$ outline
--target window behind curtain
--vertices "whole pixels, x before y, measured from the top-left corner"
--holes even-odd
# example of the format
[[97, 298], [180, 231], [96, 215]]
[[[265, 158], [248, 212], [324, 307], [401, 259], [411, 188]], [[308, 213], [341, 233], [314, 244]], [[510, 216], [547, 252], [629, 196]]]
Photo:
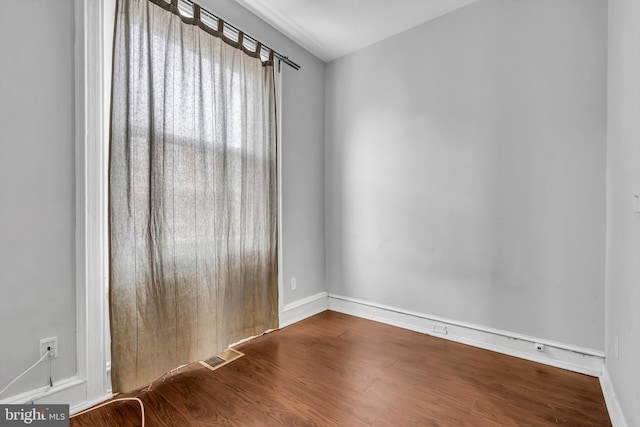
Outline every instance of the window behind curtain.
[[215, 32], [198, 27], [198, 9], [194, 10], [194, 19], [181, 18], [176, 3], [170, 5], [158, 0], [119, 0], [116, 18], [110, 161], [110, 220], [111, 266], [110, 303], [112, 346], [112, 376], [115, 390], [126, 392], [145, 385], [164, 373], [184, 363], [204, 359], [225, 349], [231, 343], [277, 326], [277, 223], [275, 71], [272, 62], [263, 62], [259, 54], [252, 56]]

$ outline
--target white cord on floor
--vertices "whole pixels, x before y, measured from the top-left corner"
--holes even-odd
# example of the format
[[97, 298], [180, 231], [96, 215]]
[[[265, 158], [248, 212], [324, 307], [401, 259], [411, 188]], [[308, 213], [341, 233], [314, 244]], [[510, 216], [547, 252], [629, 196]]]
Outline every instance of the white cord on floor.
[[46, 351], [38, 361], [34, 363], [34, 364], [19, 375], [12, 381], [0, 391], [0, 395], [1, 394], [6, 391], [6, 390], [23, 376], [49, 356], [49, 351]]
[[144, 405], [140, 398], [134, 397], [128, 397], [126, 398], [120, 398], [111, 400], [103, 403], [75, 414], [70, 417], [71, 418], [75, 417], [82, 414], [92, 411], [118, 401], [136, 401], [140, 404], [141, 412], [141, 427], [145, 427], [145, 414]]

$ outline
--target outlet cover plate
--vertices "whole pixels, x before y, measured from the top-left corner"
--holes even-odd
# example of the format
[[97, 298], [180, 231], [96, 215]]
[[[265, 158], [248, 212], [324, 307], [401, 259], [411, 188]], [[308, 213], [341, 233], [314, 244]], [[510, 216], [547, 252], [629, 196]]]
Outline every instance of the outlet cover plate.
[[51, 352], [49, 357], [44, 359], [45, 360], [54, 358], [58, 357], [58, 347], [57, 336], [53, 337], [45, 338], [40, 340], [40, 356], [44, 355], [48, 348], [51, 347]]
[[448, 333], [446, 325], [435, 324], [434, 326], [433, 324], [433, 330], [436, 334], [437, 333], [445, 335]]

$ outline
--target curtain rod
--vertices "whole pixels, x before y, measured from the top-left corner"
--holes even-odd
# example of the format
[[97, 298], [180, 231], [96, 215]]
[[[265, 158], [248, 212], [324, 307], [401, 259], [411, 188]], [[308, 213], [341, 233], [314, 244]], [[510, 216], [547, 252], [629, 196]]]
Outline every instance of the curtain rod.
[[[226, 26], [231, 28], [236, 31], [243, 33], [245, 37], [250, 39], [256, 43], [262, 43], [252, 36], [246, 33], [237, 27], [229, 23], [225, 20], [214, 14], [201, 6], [202, 5], [197, 4], [200, 7], [200, 11], [208, 16], [217, 20], [222, 20]], [[301, 66], [291, 60], [290, 60], [288, 56], [283, 55], [266, 45], [262, 44], [263, 47], [273, 52], [274, 56], [295, 70], [300, 70]], [[193, 7], [196, 3], [191, 0], [178, 0], [188, 4], [189, 4]]]

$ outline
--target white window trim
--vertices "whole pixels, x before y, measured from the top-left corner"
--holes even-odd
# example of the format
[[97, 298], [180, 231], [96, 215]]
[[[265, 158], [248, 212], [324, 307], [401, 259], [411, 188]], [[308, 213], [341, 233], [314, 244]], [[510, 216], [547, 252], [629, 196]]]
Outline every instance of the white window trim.
[[282, 66], [279, 60], [274, 64], [275, 70], [275, 86], [277, 102], [276, 121], [277, 125], [276, 130], [277, 178], [277, 198], [278, 215], [277, 222], [278, 234], [277, 236], [278, 242], [277, 246], [278, 250], [278, 270], [277, 274], [278, 290], [278, 305], [279, 327], [282, 327], [283, 322], [282, 320], [284, 308], [284, 280], [283, 241], [283, 210], [282, 161], [282, 92], [283, 83]]
[[110, 346], [108, 316], [108, 231], [107, 200], [108, 188], [107, 179], [108, 139], [109, 127], [108, 118], [109, 106], [112, 34], [114, 26], [115, 0], [75, 0], [75, 38], [76, 168], [76, 303], [77, 377], [85, 382], [84, 401], [70, 402], [75, 412], [111, 397], [110, 368]]

